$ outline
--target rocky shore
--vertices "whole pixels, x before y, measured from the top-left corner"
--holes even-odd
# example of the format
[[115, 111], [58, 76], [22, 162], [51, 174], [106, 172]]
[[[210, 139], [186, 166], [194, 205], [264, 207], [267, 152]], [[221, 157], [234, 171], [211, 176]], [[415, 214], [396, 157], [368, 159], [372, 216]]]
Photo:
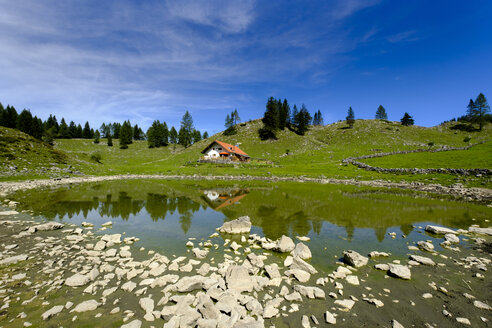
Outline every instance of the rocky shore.
[[225, 175], [221, 176], [179, 175], [111, 175], [113, 176], [74, 177], [8, 182], [0, 182], [0, 197], [5, 197], [9, 194], [19, 190], [35, 189], [36, 188], [58, 186], [68, 184], [94, 182], [120, 180], [150, 179], [173, 180], [194, 180], [217, 181], [262, 181], [285, 182], [305, 182], [325, 184], [334, 184], [351, 185], [384, 188], [396, 188], [434, 193], [450, 195], [459, 199], [490, 203], [492, 200], [492, 190], [485, 188], [465, 188], [460, 184], [456, 184], [449, 186], [445, 186], [438, 184], [429, 184], [418, 182], [390, 182], [379, 180], [367, 180], [319, 178], [297, 177], [285, 177], [269, 176], [267, 177], [243, 175], [239, 176]]
[[[8, 201], [9, 208], [0, 209], [0, 297], [4, 298], [0, 311], [0, 327], [23, 327], [48, 325], [63, 326], [78, 325], [136, 327], [257, 327], [274, 326], [307, 327], [325, 325], [356, 326], [372, 320], [386, 326], [399, 327], [414, 325], [433, 327], [439, 323], [448, 326], [474, 326], [487, 325], [490, 319], [491, 285], [487, 270], [491, 263], [490, 244], [492, 229], [473, 226], [466, 230], [457, 230], [436, 226], [421, 227], [422, 240], [408, 246], [409, 256], [405, 259], [395, 258], [389, 253], [373, 251], [365, 255], [350, 249], [340, 254], [340, 260], [328, 259], [336, 269], [331, 272], [322, 272], [308, 263], [312, 255], [307, 237], [298, 236], [295, 241], [286, 235], [274, 241], [250, 232], [251, 222], [247, 216], [227, 222], [205, 240], [190, 239], [183, 247], [188, 247], [188, 256], [161, 254], [138, 247], [138, 238], [107, 232], [113, 225], [110, 221], [97, 228], [90, 221], [80, 225], [35, 220], [26, 213], [16, 213], [16, 202]], [[438, 241], [444, 252], [436, 252]], [[477, 249], [467, 249], [468, 243]]]

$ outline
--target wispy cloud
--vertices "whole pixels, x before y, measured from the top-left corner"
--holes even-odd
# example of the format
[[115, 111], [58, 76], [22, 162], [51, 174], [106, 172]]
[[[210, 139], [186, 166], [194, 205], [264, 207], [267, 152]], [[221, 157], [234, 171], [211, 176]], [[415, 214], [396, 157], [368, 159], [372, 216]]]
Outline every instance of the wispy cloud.
[[337, 0], [336, 4], [331, 12], [333, 18], [338, 19], [342, 19], [346, 18], [363, 9], [371, 7], [377, 5], [381, 0]]
[[405, 42], [415, 41], [419, 40], [419, 38], [416, 34], [416, 30], [409, 30], [392, 35], [387, 38], [388, 42], [392, 43]]

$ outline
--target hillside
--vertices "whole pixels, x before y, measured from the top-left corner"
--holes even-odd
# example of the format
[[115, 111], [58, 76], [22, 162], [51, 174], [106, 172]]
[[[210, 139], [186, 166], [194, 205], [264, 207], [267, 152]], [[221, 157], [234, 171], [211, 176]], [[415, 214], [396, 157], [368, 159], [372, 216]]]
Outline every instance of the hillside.
[[[257, 131], [262, 125], [260, 119], [238, 125], [238, 134], [231, 136], [225, 136], [220, 132], [185, 149], [179, 145], [152, 149], [148, 149], [146, 141], [136, 141], [126, 150], [119, 150], [117, 139], [112, 147], [108, 147], [104, 138], [98, 146], [90, 140], [78, 139], [68, 139], [56, 140], [54, 148], [67, 156], [67, 164], [72, 165], [85, 174], [94, 175], [121, 174], [198, 174], [203, 175], [220, 174], [239, 175], [284, 176], [288, 175], [348, 179], [379, 179], [395, 181], [407, 181], [436, 182], [448, 185], [458, 183], [473, 186], [491, 187], [490, 177], [460, 176], [445, 174], [431, 174], [425, 175], [376, 173], [359, 169], [352, 165], [342, 164], [344, 158], [383, 152], [429, 148], [428, 144], [432, 143], [433, 150], [443, 147], [460, 147], [479, 142], [485, 143], [465, 151], [456, 151], [441, 153], [426, 153], [391, 156], [369, 160], [383, 167], [412, 167], [425, 168], [433, 166], [455, 168], [483, 168], [485, 164], [491, 169], [490, 153], [492, 130], [490, 125], [480, 132], [469, 132], [452, 129], [453, 123], [429, 128], [414, 126], [405, 127], [397, 122], [373, 120], [357, 120], [353, 128], [349, 130], [343, 121], [324, 126], [313, 127], [302, 137], [289, 130], [278, 132], [278, 140], [260, 141]], [[196, 162], [201, 156], [201, 150], [215, 138], [233, 144], [237, 144], [254, 159], [251, 163], [236, 165], [212, 164], [200, 164]], [[96, 163], [91, 157], [97, 153], [102, 157], [100, 163]], [[49, 149], [47, 145], [37, 142], [42, 149]], [[472, 138], [465, 143], [465, 137]]]
[[1, 161], [0, 168], [0, 179], [4, 180], [36, 178], [41, 177], [56, 177], [70, 175], [74, 169], [70, 167], [71, 159], [61, 151], [55, 149], [49, 145], [17, 130], [3, 127], [0, 126], [0, 157]]

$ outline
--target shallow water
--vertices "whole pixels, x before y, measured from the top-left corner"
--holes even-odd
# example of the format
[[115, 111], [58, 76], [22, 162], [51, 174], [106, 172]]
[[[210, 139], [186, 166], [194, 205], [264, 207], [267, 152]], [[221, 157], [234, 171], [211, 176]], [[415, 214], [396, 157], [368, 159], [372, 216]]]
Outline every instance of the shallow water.
[[[87, 220], [97, 227], [110, 220], [114, 223], [110, 233], [124, 233], [141, 238], [138, 245], [168, 254], [180, 255], [186, 251], [184, 245], [188, 238], [204, 240], [226, 221], [245, 215], [250, 216], [253, 225], [252, 233], [258, 233], [274, 240], [284, 234], [292, 237], [307, 236], [311, 238], [309, 245], [313, 253], [313, 264], [325, 268], [334, 266], [332, 259], [340, 256], [347, 249], [353, 249], [365, 254], [372, 250], [391, 252], [395, 256], [403, 256], [408, 252], [407, 245], [422, 239], [421, 230], [415, 228], [433, 223], [455, 228], [466, 228], [473, 224], [483, 225], [485, 220], [492, 217], [492, 209], [482, 205], [451, 200], [443, 196], [430, 196], [423, 193], [362, 187], [300, 183], [244, 183], [240, 185], [222, 182], [218, 185], [210, 182], [160, 181], [150, 180], [138, 181], [130, 180], [74, 185], [53, 189], [30, 191], [16, 194], [15, 199], [21, 202], [23, 209], [31, 209], [36, 214], [48, 219], [79, 224]], [[397, 234], [396, 241], [389, 236], [390, 231]]]
[[[312, 184], [308, 183], [232, 182], [165, 181], [147, 180], [139, 181], [132, 180], [70, 185], [55, 189], [35, 190], [18, 193], [13, 198], [21, 203], [20, 209], [32, 210], [39, 218], [80, 224], [85, 220], [95, 225], [94, 233], [124, 233], [141, 239], [135, 246], [155, 250], [167, 256], [187, 255], [186, 240], [196, 237], [195, 246], [199, 240], [206, 240], [223, 222], [245, 215], [250, 216], [253, 225], [252, 232], [275, 240], [282, 235], [311, 237], [311, 241], [306, 243], [314, 254], [311, 262], [320, 272], [308, 285], [315, 285], [313, 280], [332, 271], [344, 250], [353, 249], [365, 255], [374, 250], [390, 252], [393, 256], [380, 262], [399, 260], [405, 265], [409, 253], [408, 246], [420, 240], [431, 239], [440, 253], [456, 257], [452, 251], [440, 248], [441, 237], [428, 235], [421, 228], [430, 223], [456, 228], [467, 228], [471, 225], [489, 226], [488, 220], [492, 217], [492, 208], [483, 205], [458, 201], [442, 195], [431, 195], [418, 192], [350, 186]], [[471, 272], [459, 272], [452, 259], [438, 258], [446, 267], [420, 267], [412, 270], [412, 282], [386, 278], [384, 272], [372, 269], [372, 264], [357, 271], [362, 286], [352, 286], [345, 283], [345, 298], [352, 294], [360, 299], [371, 293], [386, 303], [383, 308], [375, 310], [374, 306], [362, 301], [350, 313], [340, 314], [339, 325], [354, 326], [387, 326], [390, 319], [397, 318], [404, 324], [421, 326], [424, 321], [453, 327], [456, 322], [441, 315], [444, 304], [457, 316], [461, 310], [467, 317], [474, 307], [460, 295], [469, 288], [462, 279], [471, 279]], [[323, 301], [305, 301], [300, 311], [289, 316], [271, 320], [277, 327], [288, 326], [298, 328], [301, 314], [315, 314], [321, 322], [323, 312], [333, 307], [333, 300]], [[438, 294], [431, 300], [422, 300], [421, 294], [428, 291], [431, 280], [453, 292], [450, 298]], [[491, 301], [488, 275], [482, 290], [473, 283], [474, 295], [485, 301]], [[462, 238], [460, 246], [463, 250], [459, 256], [473, 254], [472, 244]], [[212, 251], [207, 260], [213, 256], [218, 263], [221, 259], [223, 247], [216, 251]], [[101, 224], [110, 220], [114, 223], [111, 229], [100, 231]], [[268, 260], [279, 262], [285, 255], [274, 253]], [[471, 317], [474, 323], [479, 322], [479, 312], [474, 312]], [[325, 287], [326, 292], [335, 291], [332, 285]], [[388, 296], [382, 288], [392, 289]], [[396, 232], [396, 238], [391, 238], [390, 232]], [[401, 303], [392, 303], [397, 298]], [[222, 236], [235, 239], [240, 237]]]

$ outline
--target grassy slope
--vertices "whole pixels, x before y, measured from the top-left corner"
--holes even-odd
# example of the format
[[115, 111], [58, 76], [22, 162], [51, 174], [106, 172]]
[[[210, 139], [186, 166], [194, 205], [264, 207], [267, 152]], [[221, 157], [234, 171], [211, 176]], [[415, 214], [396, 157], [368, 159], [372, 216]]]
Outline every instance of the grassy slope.
[[37, 177], [51, 177], [58, 176], [66, 170], [72, 161], [67, 155], [60, 151], [52, 148], [51, 146], [17, 130], [6, 128], [0, 126], [0, 180], [26, 179]]
[[[261, 126], [261, 122], [256, 120], [238, 127], [238, 134], [231, 136], [223, 136], [221, 132], [186, 149], [171, 146], [157, 149], [148, 149], [145, 141], [135, 142], [126, 150], [119, 150], [117, 139], [112, 147], [107, 147], [104, 140], [97, 146], [89, 140], [57, 140], [55, 148], [67, 153], [77, 169], [87, 174], [101, 175], [134, 173], [139, 174], [209, 174], [290, 175], [319, 177], [371, 179], [380, 179], [396, 181], [412, 181], [435, 182], [446, 184], [460, 182], [470, 185], [491, 187], [491, 182], [486, 178], [466, 177], [465, 179], [450, 175], [397, 175], [369, 172], [356, 168], [351, 165], [341, 165], [341, 160], [350, 156], [357, 156], [379, 152], [425, 148], [429, 142], [433, 142], [435, 147], [446, 146], [457, 147], [466, 145], [463, 140], [467, 135], [472, 137], [471, 143], [492, 139], [492, 127], [488, 126], [481, 132], [472, 133], [452, 130], [447, 126], [427, 128], [415, 126], [405, 127], [398, 123], [372, 120], [357, 120], [353, 129], [346, 129], [346, 123], [340, 122], [322, 127], [313, 127], [304, 137], [287, 130], [279, 133], [277, 141], [261, 141], [258, 137], [257, 131]], [[270, 159], [274, 164], [254, 163], [234, 166], [196, 163], [202, 149], [215, 138], [232, 144], [239, 143], [241, 148], [254, 158]], [[486, 164], [490, 169], [490, 141], [482, 146], [455, 155], [446, 166], [453, 167], [463, 167], [465, 158], [478, 157], [482, 167]], [[378, 159], [383, 167], [405, 167], [396, 163], [408, 163], [419, 167], [433, 166], [422, 161], [417, 162], [413, 159], [407, 160], [404, 154], [395, 164], [392, 157]], [[90, 160], [90, 155], [98, 151], [102, 156], [102, 164], [97, 164]], [[451, 156], [451, 153], [441, 153], [436, 156]], [[468, 163], [467, 166], [474, 167], [473, 163]]]

